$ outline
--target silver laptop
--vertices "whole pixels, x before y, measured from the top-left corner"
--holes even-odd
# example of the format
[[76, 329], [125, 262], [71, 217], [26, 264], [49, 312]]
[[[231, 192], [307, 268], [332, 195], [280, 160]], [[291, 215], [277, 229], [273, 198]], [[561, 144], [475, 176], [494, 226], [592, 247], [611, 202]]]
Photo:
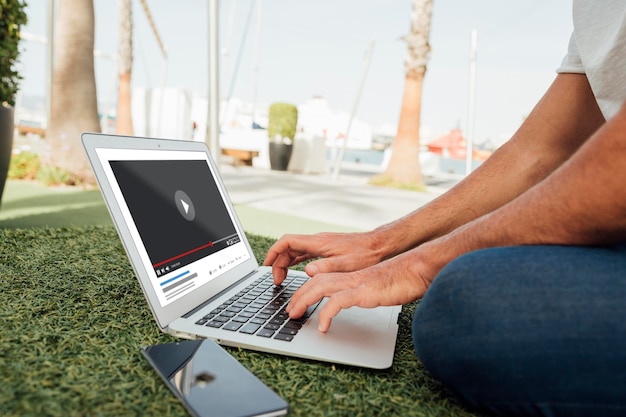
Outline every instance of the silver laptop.
[[290, 271], [288, 278], [280, 287], [272, 285], [271, 268], [259, 266], [205, 143], [84, 133], [82, 140], [106, 203], [148, 303], [160, 329], [175, 336], [188, 339], [209, 338], [221, 344], [272, 353], [369, 368], [383, 369], [392, 366], [398, 328], [397, 320], [402, 306], [382, 307], [374, 309], [351, 308], [340, 312], [327, 333], [319, 333], [317, 315], [325, 300], [309, 309], [305, 317], [297, 320], [289, 319], [284, 311], [284, 304], [298, 287], [309, 278], [304, 272]]

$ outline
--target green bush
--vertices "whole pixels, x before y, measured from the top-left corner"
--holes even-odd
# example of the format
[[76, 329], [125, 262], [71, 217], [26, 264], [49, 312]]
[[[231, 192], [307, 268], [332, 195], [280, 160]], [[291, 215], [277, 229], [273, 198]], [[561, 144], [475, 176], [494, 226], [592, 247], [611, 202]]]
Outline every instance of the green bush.
[[21, 180], [36, 180], [47, 186], [70, 185], [82, 185], [81, 181], [74, 175], [64, 169], [48, 164], [42, 164], [40, 157], [35, 153], [27, 151], [23, 151], [12, 155], [9, 167], [7, 178]]
[[64, 185], [80, 185], [81, 181], [74, 175], [66, 170], [55, 166], [49, 165], [42, 165], [38, 171], [36, 177], [36, 179], [42, 183], [47, 186]]
[[281, 143], [291, 143], [295, 136], [298, 118], [298, 110], [295, 105], [288, 103], [275, 103], [270, 106], [269, 111], [268, 136], [271, 141], [275, 141]]
[[41, 163], [38, 155], [32, 152], [24, 151], [13, 155], [12, 156], [10, 162], [7, 178], [12, 179], [22, 179], [31, 180], [35, 179], [39, 170]]
[[19, 83], [22, 78], [15, 67], [16, 62], [19, 56], [20, 27], [27, 23], [27, 16], [24, 10], [26, 6], [25, 2], [18, 0], [0, 0], [0, 105], [5, 103], [13, 107], [15, 104], [15, 97], [19, 87]]

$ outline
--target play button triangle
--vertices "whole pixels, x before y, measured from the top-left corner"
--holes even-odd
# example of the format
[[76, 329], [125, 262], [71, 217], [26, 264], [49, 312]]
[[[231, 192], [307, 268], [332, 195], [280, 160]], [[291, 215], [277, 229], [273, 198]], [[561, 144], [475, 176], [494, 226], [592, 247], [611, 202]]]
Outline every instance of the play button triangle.
[[183, 200], [182, 199], [180, 200], [184, 210], [185, 210], [185, 213], [188, 214], [190, 205]]

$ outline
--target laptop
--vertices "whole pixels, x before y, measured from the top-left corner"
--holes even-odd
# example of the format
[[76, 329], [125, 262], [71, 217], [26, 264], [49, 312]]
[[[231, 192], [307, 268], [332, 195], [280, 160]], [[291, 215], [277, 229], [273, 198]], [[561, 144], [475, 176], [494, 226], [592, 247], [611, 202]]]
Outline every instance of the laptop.
[[280, 286], [272, 285], [271, 267], [259, 266], [206, 144], [202, 142], [83, 133], [81, 138], [107, 206], [149, 306], [160, 329], [179, 338], [190, 339], [209, 338], [220, 344], [276, 354], [375, 369], [389, 368], [393, 362], [401, 306], [381, 307], [373, 309], [352, 308], [341, 311], [334, 319], [328, 333], [319, 333], [317, 315], [325, 300], [310, 308], [302, 319], [288, 319], [283, 305], [298, 287], [309, 278], [303, 271], [290, 271], [287, 280]]

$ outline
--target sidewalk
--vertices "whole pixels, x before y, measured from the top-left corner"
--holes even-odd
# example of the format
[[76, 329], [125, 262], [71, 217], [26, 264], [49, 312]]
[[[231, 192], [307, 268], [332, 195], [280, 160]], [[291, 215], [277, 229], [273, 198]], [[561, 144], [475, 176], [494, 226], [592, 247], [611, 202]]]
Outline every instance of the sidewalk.
[[245, 230], [267, 236], [278, 237], [286, 233], [312, 233], [322, 231], [357, 231], [369, 230], [405, 215], [435, 198], [453, 185], [455, 181], [446, 180], [440, 181], [429, 180], [428, 191], [423, 193], [368, 185], [369, 173], [352, 171], [340, 174], [336, 180], [330, 175], [310, 175], [268, 170], [250, 167], [238, 167], [224, 164], [221, 169], [225, 185], [238, 212]]
[[[275, 171], [267, 169], [221, 164], [220, 169], [225, 185], [245, 231], [252, 233], [277, 238], [287, 233], [313, 233], [323, 231], [349, 231], [368, 230], [402, 216], [433, 199], [453, 185], [455, 181], [443, 179], [439, 181], [428, 179], [428, 191], [424, 193], [373, 186], [366, 184], [370, 174], [363, 171], [343, 170], [336, 180], [329, 175], [314, 175]], [[62, 227], [72, 225], [100, 224], [112, 225], [111, 220], [98, 190], [85, 190], [69, 188], [51, 189], [36, 183], [19, 181], [9, 181], [6, 186], [0, 213], [0, 228], [24, 228], [36, 226]]]

